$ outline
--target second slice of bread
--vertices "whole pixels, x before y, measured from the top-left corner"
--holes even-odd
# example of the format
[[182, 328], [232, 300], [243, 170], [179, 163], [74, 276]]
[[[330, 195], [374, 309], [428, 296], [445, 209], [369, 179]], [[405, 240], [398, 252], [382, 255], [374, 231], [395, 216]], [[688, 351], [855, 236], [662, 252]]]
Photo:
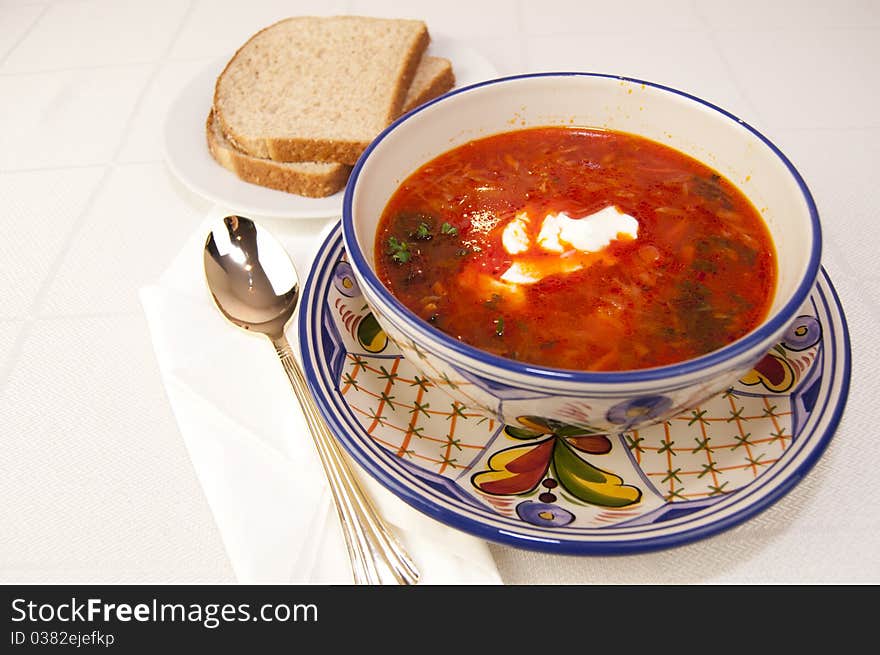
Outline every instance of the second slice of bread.
[[255, 35], [237, 51], [217, 80], [213, 104], [214, 114], [223, 134], [241, 152], [257, 157], [283, 161], [335, 162], [353, 164], [372, 139], [399, 114], [429, 39], [427, 28], [422, 21], [344, 16], [328, 17], [295, 17], [275, 23]]
[[407, 93], [401, 114], [405, 113], [418, 106], [452, 89], [455, 84], [455, 78], [451, 62], [448, 59], [430, 56], [424, 56], [417, 70], [412, 83]]
[[222, 133], [211, 110], [206, 123], [206, 134], [208, 146], [212, 156], [220, 165], [236, 174], [242, 180], [265, 187], [308, 197], [326, 197], [344, 188], [352, 167], [339, 163], [295, 162], [278, 162], [268, 159], [254, 157], [240, 152], [229, 143]]

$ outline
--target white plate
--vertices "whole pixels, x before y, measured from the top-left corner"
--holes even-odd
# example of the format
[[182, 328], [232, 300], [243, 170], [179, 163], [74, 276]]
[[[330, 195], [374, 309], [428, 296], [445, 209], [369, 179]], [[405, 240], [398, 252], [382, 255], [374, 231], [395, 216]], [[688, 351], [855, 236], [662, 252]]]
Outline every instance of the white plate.
[[[164, 132], [166, 160], [174, 174], [193, 191], [231, 210], [258, 217], [289, 218], [328, 218], [341, 216], [343, 190], [326, 198], [310, 198], [266, 188], [246, 182], [215, 162], [208, 151], [205, 134], [205, 124], [212, 101], [215, 80], [225, 65], [227, 58], [213, 63], [195, 77], [183, 90], [171, 105], [166, 120]], [[497, 77], [497, 71], [485, 57], [462, 43], [443, 36], [433, 36], [427, 54], [444, 57], [451, 61], [456, 78], [456, 88]]]

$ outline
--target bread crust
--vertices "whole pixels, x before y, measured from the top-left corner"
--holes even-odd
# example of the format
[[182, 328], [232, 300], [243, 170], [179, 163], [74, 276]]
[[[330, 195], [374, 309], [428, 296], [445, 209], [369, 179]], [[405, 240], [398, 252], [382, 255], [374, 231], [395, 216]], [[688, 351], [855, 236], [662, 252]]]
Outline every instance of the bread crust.
[[408, 91], [414, 79], [424, 53], [430, 42], [429, 31], [425, 28], [418, 34], [416, 41], [412, 43], [406, 58], [404, 71], [398, 79], [394, 94], [394, 99], [386, 116], [386, 125], [390, 124], [401, 114]]
[[237, 150], [227, 143], [214, 124], [214, 115], [212, 110], [206, 120], [206, 137], [209, 150], [214, 159], [222, 166], [236, 174], [241, 180], [262, 186], [303, 196], [316, 198], [329, 196], [344, 188], [352, 167], [340, 164], [324, 164], [316, 166], [314, 164], [291, 162], [287, 163], [253, 157]]
[[265, 143], [267, 150], [267, 158], [282, 163], [300, 161], [331, 162], [354, 165], [359, 157], [369, 145], [370, 141], [359, 141], [312, 139], [286, 138], [282, 139], [267, 139]]

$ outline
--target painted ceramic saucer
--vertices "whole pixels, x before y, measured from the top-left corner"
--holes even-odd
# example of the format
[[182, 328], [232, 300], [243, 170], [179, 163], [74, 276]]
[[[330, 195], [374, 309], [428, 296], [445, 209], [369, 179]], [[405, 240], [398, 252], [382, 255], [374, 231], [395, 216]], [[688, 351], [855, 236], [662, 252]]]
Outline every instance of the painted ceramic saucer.
[[661, 424], [629, 432], [598, 434], [575, 423], [562, 423], [537, 416], [520, 416], [516, 425], [505, 425], [453, 402], [447, 394], [423, 379], [385, 336], [364, 301], [350, 271], [338, 226], [321, 247], [306, 285], [299, 324], [303, 362], [310, 387], [329, 426], [354, 459], [387, 488], [414, 507], [448, 525], [497, 542], [530, 549], [569, 554], [629, 553], [680, 545], [730, 528], [773, 504], [803, 478], [824, 451], [837, 426], [848, 395], [851, 355], [845, 316], [825, 270], [792, 328], [752, 371], [728, 391]]

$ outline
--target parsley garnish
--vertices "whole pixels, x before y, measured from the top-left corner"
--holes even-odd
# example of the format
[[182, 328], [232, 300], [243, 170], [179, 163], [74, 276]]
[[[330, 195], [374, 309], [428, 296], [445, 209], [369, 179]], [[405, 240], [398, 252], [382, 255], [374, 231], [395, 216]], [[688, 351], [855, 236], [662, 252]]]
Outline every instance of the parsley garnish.
[[412, 236], [417, 239], [428, 240], [432, 238], [432, 235], [427, 224], [421, 221], [416, 231]]
[[441, 233], [445, 235], [453, 236], [457, 236], [458, 232], [456, 228], [448, 223], [449, 222], [444, 222], [441, 226]]
[[412, 254], [406, 241], [400, 241], [393, 236], [390, 236], [388, 242], [389, 248], [388, 252], [391, 256], [393, 260], [401, 264], [409, 261]]
[[499, 317], [494, 321], [495, 325], [495, 332], [497, 336], [501, 337], [504, 333], [504, 321], [503, 317]]

